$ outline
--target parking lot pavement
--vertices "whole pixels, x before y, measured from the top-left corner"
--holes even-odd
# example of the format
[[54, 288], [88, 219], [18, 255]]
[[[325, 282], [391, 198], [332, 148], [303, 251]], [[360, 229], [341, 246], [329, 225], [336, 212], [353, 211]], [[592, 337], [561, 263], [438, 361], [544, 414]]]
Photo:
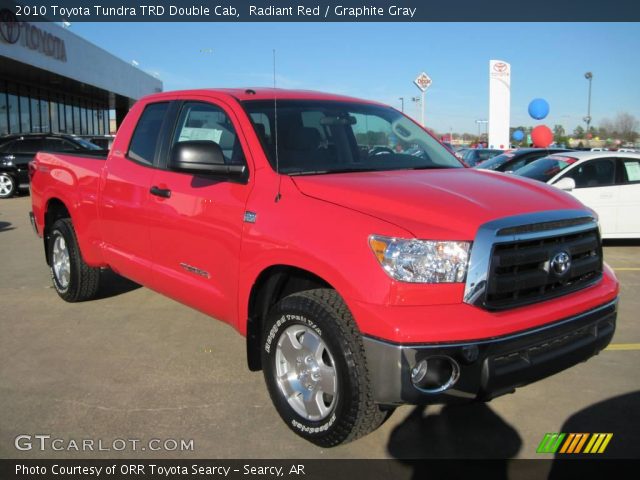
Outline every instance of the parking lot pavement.
[[[607, 452], [611, 455], [640, 457], [637, 427], [640, 423], [640, 376], [636, 365], [640, 364], [640, 243], [620, 242], [605, 246], [605, 259], [616, 269], [622, 285], [618, 328], [612, 347], [588, 362], [486, 404], [453, 407], [399, 408], [380, 430], [353, 443], [332, 449], [320, 449], [298, 438], [283, 424], [270, 402], [261, 374], [248, 372], [245, 365], [244, 339], [229, 327], [155, 293], [112, 275], [101, 299], [79, 304], [66, 304], [53, 292], [43, 257], [41, 241], [33, 234], [28, 220], [29, 196], [0, 201], [0, 301], [0, 457], [7, 458], [328, 458], [541, 457], [534, 452], [546, 432], [613, 432]], [[31, 450], [16, 450], [14, 440], [21, 435], [47, 434], [64, 440], [62, 451], [40, 451], [36, 441]], [[151, 438], [193, 440], [193, 451], [160, 451], [142, 450]], [[68, 448], [70, 439], [80, 442], [84, 439], [96, 440], [95, 451], [78, 452]], [[134, 452], [129, 441], [124, 451], [115, 451], [114, 439], [142, 439]], [[98, 440], [110, 450], [97, 451]]]

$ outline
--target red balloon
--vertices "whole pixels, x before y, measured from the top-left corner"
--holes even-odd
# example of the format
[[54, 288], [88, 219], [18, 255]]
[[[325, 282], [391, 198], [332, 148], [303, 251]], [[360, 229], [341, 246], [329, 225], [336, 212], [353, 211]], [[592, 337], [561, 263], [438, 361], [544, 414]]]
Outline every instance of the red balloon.
[[545, 148], [549, 146], [553, 141], [553, 133], [548, 127], [543, 125], [539, 125], [534, 128], [531, 133], [531, 136], [534, 146], [540, 148]]
[[587, 133], [586, 137], [587, 139], [591, 139], [592, 138], [592, 134], [591, 133]]

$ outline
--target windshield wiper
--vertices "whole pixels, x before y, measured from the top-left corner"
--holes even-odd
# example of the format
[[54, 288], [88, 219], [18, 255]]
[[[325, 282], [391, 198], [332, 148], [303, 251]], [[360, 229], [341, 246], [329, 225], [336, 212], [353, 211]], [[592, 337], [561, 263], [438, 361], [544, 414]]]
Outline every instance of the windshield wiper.
[[411, 166], [401, 167], [379, 168], [349, 168], [329, 170], [301, 171], [287, 174], [291, 176], [320, 175], [339, 173], [337, 174], [344, 173], [371, 172], [384, 172], [402, 170], [418, 170], [441, 169], [455, 168], [455, 167], [432, 165], [426, 165], [422, 166]]
[[379, 171], [375, 169], [348, 168], [344, 169], [324, 170], [307, 171], [293, 172], [288, 174], [291, 176], [318, 175], [338, 173], [347, 173], [362, 172]]

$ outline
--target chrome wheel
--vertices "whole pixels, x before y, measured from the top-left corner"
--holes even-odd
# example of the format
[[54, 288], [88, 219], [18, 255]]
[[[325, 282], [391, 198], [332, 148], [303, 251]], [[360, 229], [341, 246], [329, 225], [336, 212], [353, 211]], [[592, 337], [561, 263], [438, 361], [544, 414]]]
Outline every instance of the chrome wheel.
[[70, 279], [70, 263], [69, 252], [64, 238], [61, 234], [57, 233], [53, 245], [51, 262], [54, 275], [57, 282], [62, 289], [66, 289], [68, 287]]
[[337, 377], [334, 360], [325, 343], [315, 331], [303, 325], [292, 325], [285, 330], [278, 340], [275, 357], [275, 369], [276, 379], [279, 389], [296, 413], [308, 420], [317, 421], [324, 419], [330, 414], [337, 401]]
[[15, 187], [13, 179], [7, 174], [0, 174], [0, 197], [4, 197], [11, 196]]

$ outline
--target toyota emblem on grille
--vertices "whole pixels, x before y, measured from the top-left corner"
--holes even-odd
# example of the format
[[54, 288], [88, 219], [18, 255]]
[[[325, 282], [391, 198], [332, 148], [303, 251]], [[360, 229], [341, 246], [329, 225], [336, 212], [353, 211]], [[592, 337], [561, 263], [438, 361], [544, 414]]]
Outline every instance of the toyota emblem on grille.
[[559, 276], [566, 274], [569, 270], [571, 266], [571, 258], [569, 254], [565, 251], [560, 251], [553, 256], [550, 261], [550, 268], [552, 272]]

